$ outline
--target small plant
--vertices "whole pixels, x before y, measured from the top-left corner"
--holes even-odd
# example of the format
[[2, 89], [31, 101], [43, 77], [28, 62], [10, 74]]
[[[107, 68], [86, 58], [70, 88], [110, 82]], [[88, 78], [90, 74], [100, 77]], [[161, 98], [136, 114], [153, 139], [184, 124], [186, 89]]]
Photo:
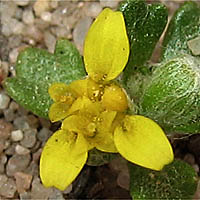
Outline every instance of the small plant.
[[[63, 191], [76, 178], [85, 164], [95, 164], [90, 156], [95, 149], [108, 153], [121, 154], [129, 163], [131, 181], [130, 186], [130, 193], [133, 199], [154, 199], [158, 198], [167, 199], [191, 199], [197, 187], [197, 176], [192, 167], [182, 161], [174, 160], [173, 151], [165, 133], [173, 137], [173, 133], [200, 133], [200, 89], [199, 85], [200, 61], [198, 50], [192, 41], [198, 39], [200, 34], [200, 9], [196, 3], [192, 2], [185, 3], [174, 15], [164, 39], [161, 62], [155, 66], [151, 66], [148, 62], [157, 43], [167, 23], [167, 9], [161, 4], [147, 4], [142, 0], [127, 0], [120, 5], [119, 10], [115, 12], [107, 8], [102, 11], [90, 28], [85, 40], [83, 61], [77, 50], [69, 41], [62, 39], [57, 41], [55, 53], [51, 54], [44, 50], [35, 48], [27, 48], [18, 56], [16, 71], [17, 76], [6, 80], [4, 85], [10, 96], [23, 106], [41, 117], [49, 118], [53, 122], [62, 121], [61, 128], [50, 137], [43, 150], [40, 162], [40, 176], [43, 183], [46, 187], [54, 186]], [[97, 156], [98, 164], [102, 164]], [[185, 20], [189, 18], [194, 20]]]

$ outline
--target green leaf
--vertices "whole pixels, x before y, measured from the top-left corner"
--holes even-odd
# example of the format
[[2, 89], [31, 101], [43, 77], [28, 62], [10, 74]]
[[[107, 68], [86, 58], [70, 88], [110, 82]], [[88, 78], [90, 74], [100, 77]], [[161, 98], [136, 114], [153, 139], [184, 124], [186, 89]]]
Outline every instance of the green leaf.
[[77, 49], [68, 41], [64, 39], [59, 39], [56, 44], [55, 52], [53, 55], [45, 50], [37, 48], [27, 48], [19, 54], [17, 61], [16, 68], [16, 77], [5, 79], [4, 86], [10, 96], [18, 103], [35, 114], [44, 118], [48, 118], [48, 111], [50, 106], [52, 102], [48, 93], [48, 88], [52, 83], [57, 82], [63, 82], [68, 84], [74, 80], [80, 79], [86, 75], [83, 64], [82, 59]]
[[167, 200], [178, 199], [192, 199], [197, 187], [197, 175], [193, 168], [189, 165], [182, 161], [176, 160], [174, 162], [164, 167], [161, 172], [155, 171], [131, 164], [129, 165], [130, 173], [130, 193], [133, 199], [163, 199]]
[[128, 66], [133, 70], [133, 67], [142, 65], [149, 60], [155, 47], [155, 46], [159, 39], [166, 25], [168, 15], [166, 7], [162, 4], [157, 3], [155, 4], [146, 4], [144, 0], [127, 0], [121, 4], [119, 10], [122, 11], [124, 16], [128, 35], [130, 43], [130, 49], [131, 49]]
[[200, 67], [199, 69], [200, 60], [198, 57], [194, 57], [190, 55], [185, 55], [163, 62], [159, 66], [155, 67], [151, 77], [144, 87], [143, 94], [140, 99], [140, 104], [139, 113], [156, 121], [166, 132], [171, 133], [200, 133]]
[[196, 38], [196, 37], [200, 36], [200, 8], [198, 4], [194, 2], [190, 1], [191, 2], [185, 2], [183, 6], [178, 9], [172, 19], [169, 26], [164, 39], [163, 46], [162, 59], [169, 59], [178, 55], [181, 54], [187, 53], [192, 55], [192, 52], [188, 46], [188, 41], [189, 41]]

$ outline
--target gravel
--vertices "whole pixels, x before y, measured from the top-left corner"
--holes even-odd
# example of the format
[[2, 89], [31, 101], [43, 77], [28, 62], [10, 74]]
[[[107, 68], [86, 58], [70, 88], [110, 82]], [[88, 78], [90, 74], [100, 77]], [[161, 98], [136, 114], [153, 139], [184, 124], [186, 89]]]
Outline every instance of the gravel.
[[[41, 183], [39, 176], [39, 161], [43, 146], [56, 129], [49, 121], [36, 116], [24, 109], [15, 102], [7, 95], [2, 86], [0, 86], [0, 184], [0, 199], [52, 199], [59, 199], [78, 198], [81, 192], [87, 193], [87, 196], [91, 198], [102, 198], [101, 194], [118, 198], [130, 198], [128, 193], [129, 183], [129, 176], [126, 164], [121, 159], [111, 162], [108, 166], [98, 167], [85, 167], [79, 177], [64, 191], [60, 191], [54, 188], [45, 188]], [[57, 39], [63, 37], [72, 41], [82, 54], [84, 38], [94, 18], [101, 12], [104, 7], [109, 7], [115, 10], [120, 0], [110, 1], [101, 0], [97, 1], [64, 1], [56, 0], [52, 1], [46, 0], [37, 0], [33, 1], [29, 0], [14, 0], [10, 1], [0, 1], [1, 24], [0, 47], [0, 85], [6, 77], [15, 75], [15, 65], [18, 53], [28, 46], [33, 46], [46, 49], [50, 52], [54, 52], [55, 44]], [[199, 157], [200, 137], [192, 137], [184, 146], [187, 152], [183, 151], [180, 147], [177, 156], [189, 163], [199, 174], [199, 167], [200, 161]], [[179, 5], [174, 1], [161, 0], [169, 7], [171, 14]], [[196, 197], [200, 197], [200, 191], [196, 191]], [[95, 173], [94, 177], [91, 173]]]

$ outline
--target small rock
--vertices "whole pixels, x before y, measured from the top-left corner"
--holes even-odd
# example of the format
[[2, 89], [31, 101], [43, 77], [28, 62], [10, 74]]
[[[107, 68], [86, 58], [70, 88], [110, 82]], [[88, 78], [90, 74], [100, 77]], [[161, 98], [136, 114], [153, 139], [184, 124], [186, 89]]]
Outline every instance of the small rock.
[[17, 144], [15, 148], [15, 152], [20, 155], [26, 155], [30, 153], [30, 150], [18, 144]]
[[51, 125], [50, 121], [43, 118], [39, 118], [39, 121], [42, 127], [46, 127], [48, 130], [51, 126]]
[[62, 192], [65, 194], [69, 194], [72, 190], [72, 184], [71, 184]]
[[5, 165], [7, 161], [7, 156], [5, 154], [1, 154], [0, 157], [0, 175], [1, 173], [4, 174], [5, 172]]
[[83, 50], [83, 46], [85, 37], [92, 22], [92, 18], [90, 17], [84, 17], [84, 18], [80, 20], [74, 29], [73, 34], [73, 38], [76, 46], [82, 54]]
[[24, 136], [23, 140], [20, 141], [21, 145], [27, 148], [31, 148], [35, 145], [36, 141], [36, 136], [37, 130], [35, 129], [29, 129], [24, 131]]
[[5, 141], [2, 139], [0, 139], [0, 155], [2, 153], [5, 148]]
[[197, 173], [199, 173], [199, 168], [198, 164], [196, 164], [192, 165], [192, 166], [196, 172]]
[[37, 163], [33, 161], [32, 161], [28, 167], [29, 168], [27, 168], [23, 171], [28, 174], [30, 174], [34, 177], [40, 176], [39, 175], [39, 167], [38, 163]]
[[21, 6], [27, 6], [29, 4], [29, 0], [13, 0], [16, 5]]
[[117, 179], [117, 183], [120, 187], [125, 189], [128, 190], [129, 190], [129, 186], [130, 180], [129, 172], [127, 171], [121, 171], [118, 175]]
[[31, 128], [36, 129], [39, 127], [39, 122], [38, 118], [33, 115], [28, 115], [27, 117], [27, 121]]
[[191, 165], [193, 165], [195, 162], [195, 158], [192, 154], [188, 153], [184, 156], [184, 161]]
[[20, 200], [27, 200], [31, 199], [31, 193], [29, 192], [23, 192], [25, 193], [20, 193], [19, 196], [20, 196]]
[[0, 138], [5, 140], [9, 138], [12, 130], [13, 128], [12, 124], [8, 122], [4, 121], [6, 120], [0, 119]]
[[18, 55], [19, 55], [19, 48], [15, 48], [11, 50], [9, 54], [9, 61], [12, 63], [16, 63]]
[[16, 190], [16, 188], [15, 181], [13, 179], [9, 178], [5, 181], [5, 179], [3, 180], [3, 184], [1, 183], [2, 185], [0, 187], [0, 195], [1, 195], [7, 198], [13, 198], [15, 194]]
[[53, 189], [51, 188], [46, 188], [40, 183], [40, 179], [37, 177], [36, 176], [33, 180], [32, 184], [31, 195], [31, 199], [41, 199], [45, 200], [49, 198], [49, 195], [50, 197], [53, 191]]
[[56, 38], [48, 31], [47, 30], [44, 34], [44, 40], [45, 44], [48, 49], [49, 52], [52, 53], [54, 52], [56, 42]]
[[40, 158], [41, 154], [43, 149], [41, 147], [37, 152], [33, 153], [33, 161], [37, 163]]
[[46, 142], [50, 135], [52, 135], [52, 131], [51, 131], [48, 129], [44, 127], [38, 132], [37, 136], [38, 140], [42, 142]]
[[65, 38], [68, 38], [71, 33], [69, 29], [67, 28], [69, 27], [64, 27], [64, 26], [62, 27], [58, 26], [60, 27], [56, 26], [58, 27], [52, 27], [52, 29], [51, 30], [53, 34], [57, 36], [57, 38], [63, 38], [61, 37]]
[[16, 172], [14, 175], [14, 176], [16, 180], [17, 191], [20, 193], [23, 193], [30, 188], [31, 183], [32, 179], [32, 175], [20, 172]]
[[33, 10], [25, 10], [23, 13], [23, 14], [22, 18], [24, 23], [27, 24], [33, 24], [34, 22], [34, 15], [32, 11]]
[[12, 111], [14, 110], [9, 109], [5, 109], [3, 110], [4, 116], [6, 121], [11, 122], [16, 118], [16, 114]]
[[54, 189], [53, 187], [52, 192], [49, 197], [48, 199], [51, 200], [59, 199], [60, 200], [65, 200], [65, 198], [63, 196], [62, 192], [59, 190], [55, 188]]
[[43, 40], [43, 35], [41, 31], [39, 30], [37, 26], [33, 25], [29, 25], [27, 26], [26, 26], [23, 34], [26, 36], [30, 37], [36, 41], [39, 42]]
[[17, 172], [21, 172], [27, 168], [30, 162], [31, 157], [30, 156], [29, 154], [25, 155], [18, 155], [16, 154], [14, 155], [9, 159], [6, 167], [6, 171], [8, 176], [12, 176]]
[[17, 130], [18, 129], [24, 131], [30, 129], [30, 127], [27, 121], [26, 117], [23, 116], [21, 117], [22, 116], [18, 117], [14, 120], [14, 124]]
[[45, 11], [41, 13], [41, 19], [46, 22], [51, 22], [52, 14], [49, 12]]
[[34, 4], [33, 8], [35, 12], [36, 16], [40, 16], [43, 12], [48, 10], [49, 8], [49, 1], [47, 0], [37, 0]]
[[108, 1], [104, 0], [100, 0], [100, 4], [103, 8], [104, 7], [116, 8], [119, 2], [119, 0], [110, 0]]
[[11, 134], [11, 138], [14, 142], [19, 141], [23, 139], [23, 132], [20, 130], [14, 130], [16, 131], [12, 131]]
[[6, 109], [8, 107], [10, 100], [9, 96], [2, 92], [0, 94], [0, 109]]
[[86, 15], [91, 17], [96, 18], [102, 10], [102, 6], [97, 2], [93, 2], [95, 3], [89, 3], [89, 4], [86, 11]]
[[9, 106], [9, 110], [10, 109], [14, 111], [18, 110], [19, 108], [19, 106], [16, 102], [12, 101], [11, 102]]
[[17, 144], [15, 143], [14, 143], [10, 145], [6, 148], [5, 153], [5, 154], [10, 156], [15, 154], [15, 148]]
[[200, 36], [197, 37], [193, 39], [188, 41], [187, 44], [190, 50], [192, 51], [193, 55], [198, 56], [196, 55], [200, 55]]
[[12, 30], [13, 32], [13, 34], [17, 35], [22, 34], [25, 28], [25, 25], [21, 22], [20, 22], [17, 20], [16, 19], [15, 25]]

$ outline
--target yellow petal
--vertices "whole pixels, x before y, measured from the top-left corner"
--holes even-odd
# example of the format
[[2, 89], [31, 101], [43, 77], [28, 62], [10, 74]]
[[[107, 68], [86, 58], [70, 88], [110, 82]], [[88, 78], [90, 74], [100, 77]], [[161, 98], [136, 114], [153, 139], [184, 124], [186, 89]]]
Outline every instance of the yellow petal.
[[88, 120], [83, 118], [80, 116], [76, 115], [72, 115], [68, 117], [63, 121], [61, 128], [61, 129], [66, 130], [72, 132], [80, 133], [82, 129], [83, 130], [85, 126], [85, 124], [87, 124], [89, 123], [89, 121], [84, 121], [86, 120]]
[[68, 113], [68, 111], [70, 107], [68, 104], [60, 102], [55, 102], [57, 103], [53, 103], [50, 108], [49, 111], [49, 120], [50, 118], [51, 122], [55, 122], [63, 119], [66, 117], [67, 117]]
[[49, 187], [53, 186], [61, 190], [65, 190], [67, 186], [69, 186], [72, 182], [77, 176], [86, 162], [87, 158], [87, 145], [84, 139], [81, 135], [76, 136], [72, 135], [65, 131], [59, 130], [48, 140], [45, 146], [41, 155], [40, 164], [40, 176], [43, 183], [45, 187]]
[[169, 142], [167, 138], [161, 128], [152, 120], [142, 116], [137, 115], [131, 116], [127, 115], [123, 121], [121, 126], [119, 126], [115, 129], [114, 136], [114, 140], [116, 147], [121, 155], [126, 159], [134, 163], [142, 166], [148, 168], [155, 170], [161, 170], [167, 164], [173, 161], [173, 151]]
[[83, 79], [85, 80], [78, 80], [74, 81], [71, 83], [70, 83], [69, 87], [71, 91], [73, 91], [74, 94], [75, 92], [76, 97], [86, 96], [87, 94], [87, 79]]
[[105, 8], [100, 14], [94, 22], [90, 28], [86, 37], [84, 45], [84, 57], [85, 67], [87, 72], [92, 79], [96, 81], [103, 81], [101, 80], [107, 81], [111, 80], [117, 77], [121, 73], [125, 66], [128, 60], [129, 52], [129, 43], [127, 35], [126, 30], [125, 24], [123, 16], [121, 12], [115, 12], [108, 8]]
[[67, 85], [64, 83], [54, 83], [49, 87], [48, 91], [50, 96], [53, 100], [53, 101], [57, 102], [62, 101], [63, 97], [68, 96], [69, 94], [69, 89], [68, 85]]
[[118, 152], [115, 146], [114, 141], [113, 134], [112, 129], [111, 131], [113, 121], [116, 116], [117, 112], [111, 111], [105, 111], [101, 113], [99, 117], [100, 121], [101, 122], [97, 123], [97, 135], [93, 138], [98, 141], [96, 141], [96, 145], [95, 147], [99, 150], [106, 152], [110, 152], [114, 153]]
[[103, 96], [102, 97], [102, 105], [108, 110], [123, 112], [124, 111], [128, 108], [128, 103], [127, 96], [123, 90], [123, 89], [116, 85], [112, 84], [106, 87], [105, 87]]

